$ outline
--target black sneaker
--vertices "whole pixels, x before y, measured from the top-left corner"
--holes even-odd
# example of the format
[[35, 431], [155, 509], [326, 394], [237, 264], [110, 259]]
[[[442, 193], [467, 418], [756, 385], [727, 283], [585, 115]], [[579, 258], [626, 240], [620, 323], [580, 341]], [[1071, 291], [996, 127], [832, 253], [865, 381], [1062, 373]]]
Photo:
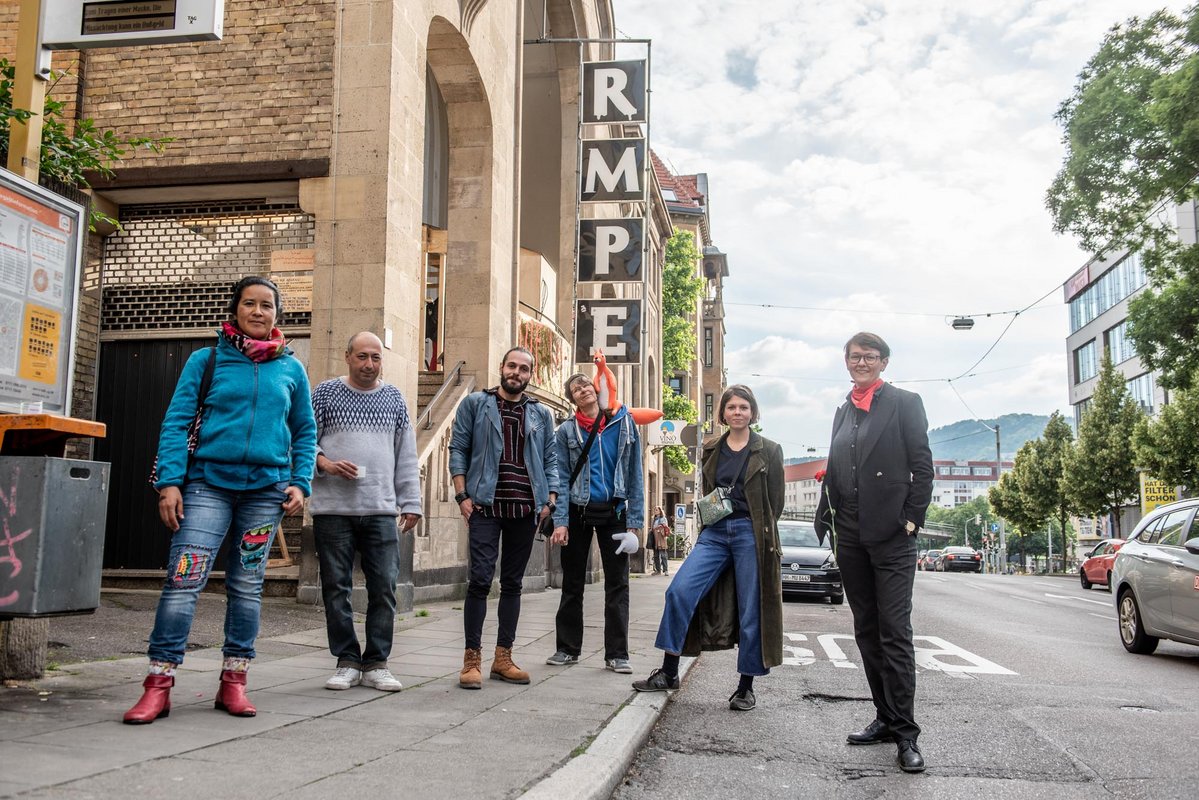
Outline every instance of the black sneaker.
[[553, 655], [546, 659], [545, 664], [555, 666], [564, 666], [573, 665], [579, 663], [579, 656], [569, 654], [563, 651], [556, 651]]
[[652, 692], [675, 691], [680, 688], [680, 681], [678, 676], [670, 677], [660, 669], [656, 669], [652, 671], [647, 679], [633, 682], [632, 686], [636, 691], [643, 692]]
[[729, 699], [729, 709], [736, 711], [746, 711], [753, 710], [756, 705], [756, 699], [752, 690], [746, 689], [747, 690], [734, 692]]

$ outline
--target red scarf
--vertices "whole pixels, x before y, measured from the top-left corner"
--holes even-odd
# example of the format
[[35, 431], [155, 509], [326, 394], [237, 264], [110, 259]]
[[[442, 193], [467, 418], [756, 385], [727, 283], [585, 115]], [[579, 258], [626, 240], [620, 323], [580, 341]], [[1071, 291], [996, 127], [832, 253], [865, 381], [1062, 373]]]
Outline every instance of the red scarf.
[[866, 412], [870, 411], [871, 406], [874, 395], [878, 388], [883, 385], [884, 381], [880, 378], [866, 388], [862, 388], [855, 384], [851, 393], [851, 400], [856, 407]]
[[[595, 419], [584, 415], [581, 411], [577, 411], [575, 416], [578, 424], [585, 430], [590, 432], [596, 421]], [[603, 414], [602, 409], [599, 415], [599, 430], [601, 433], [605, 426], [608, 418]]]
[[262, 363], [282, 355], [285, 351], [285, 338], [278, 328], [272, 328], [269, 338], [264, 340], [255, 339], [246, 335], [236, 326], [226, 321], [222, 323], [222, 334], [233, 346], [239, 350], [255, 363]]

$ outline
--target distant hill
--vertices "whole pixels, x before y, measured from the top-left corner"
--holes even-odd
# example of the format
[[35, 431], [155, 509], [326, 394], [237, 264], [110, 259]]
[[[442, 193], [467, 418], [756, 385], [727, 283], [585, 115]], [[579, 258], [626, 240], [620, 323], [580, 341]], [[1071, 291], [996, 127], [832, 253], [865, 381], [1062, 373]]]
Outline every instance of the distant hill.
[[[963, 420], [949, 425], [930, 430], [929, 439], [934, 459], [945, 460], [962, 460], [995, 461], [995, 434], [977, 420]], [[1006, 414], [998, 418], [1001, 438], [1000, 443], [1003, 460], [1011, 460], [1024, 443], [1040, 436], [1049, 419], [1049, 415], [1019, 414]], [[991, 428], [995, 428], [996, 420], [989, 419], [981, 421]]]

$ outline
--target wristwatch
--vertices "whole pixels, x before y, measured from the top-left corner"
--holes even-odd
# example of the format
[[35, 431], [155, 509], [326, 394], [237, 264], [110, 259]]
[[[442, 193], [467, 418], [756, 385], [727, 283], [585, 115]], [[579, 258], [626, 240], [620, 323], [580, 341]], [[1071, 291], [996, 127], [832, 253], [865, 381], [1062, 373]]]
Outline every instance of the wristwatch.
[[908, 534], [912, 534], [916, 531], [918, 526], [914, 523], [910, 521], [905, 521], [905, 529]]
[[550, 500], [545, 503], [545, 506], [549, 509], [551, 513], [555, 511], [557, 507], [555, 501]]
[[462, 502], [470, 498], [470, 495], [465, 491], [461, 491], [456, 494], [454, 499], [455, 499], [456, 504], [461, 505]]

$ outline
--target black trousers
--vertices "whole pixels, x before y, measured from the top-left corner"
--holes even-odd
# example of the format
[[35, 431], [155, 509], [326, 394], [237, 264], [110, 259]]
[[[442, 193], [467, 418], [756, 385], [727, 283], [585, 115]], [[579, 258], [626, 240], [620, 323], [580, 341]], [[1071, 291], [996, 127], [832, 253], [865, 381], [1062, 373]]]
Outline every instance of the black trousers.
[[880, 543], [860, 543], [857, 515], [838, 512], [836, 516], [837, 554], [846, 595], [853, 615], [855, 637], [879, 720], [888, 725], [898, 739], [917, 739], [921, 731], [914, 719], [915, 665], [911, 614], [917, 547], [916, 538], [898, 530], [894, 536]]
[[536, 515], [513, 519], [485, 517], [476, 511], [468, 520], [469, 566], [469, 581], [464, 607], [465, 648], [480, 649], [483, 625], [486, 617], [486, 601], [492, 585], [497, 559], [500, 559], [500, 596], [498, 606], [498, 625], [497, 646], [511, 648], [515, 637], [521, 606], [521, 594], [524, 572], [531, 554], [536, 526]]
[[568, 543], [561, 548], [560, 554], [563, 577], [560, 604], [556, 617], [557, 650], [576, 656], [581, 654], [583, 634], [583, 603], [586, 569], [593, 536], [598, 539], [604, 575], [604, 637], [605, 659], [628, 658], [629, 588], [629, 554], [616, 555], [617, 542], [611, 538], [613, 534], [623, 533], [626, 529], [623, 525], [612, 529], [598, 529], [585, 525], [571, 508]]

